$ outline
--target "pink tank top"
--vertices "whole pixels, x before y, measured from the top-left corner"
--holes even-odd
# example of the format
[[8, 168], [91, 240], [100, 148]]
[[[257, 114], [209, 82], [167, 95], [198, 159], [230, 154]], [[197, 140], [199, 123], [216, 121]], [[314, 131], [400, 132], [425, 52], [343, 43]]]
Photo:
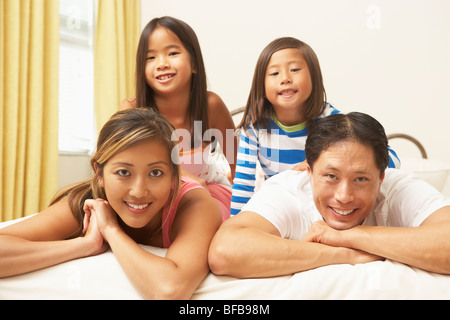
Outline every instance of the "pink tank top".
[[170, 237], [170, 233], [173, 221], [175, 217], [179, 203], [183, 196], [188, 192], [194, 189], [203, 188], [198, 182], [190, 178], [182, 176], [181, 181], [180, 189], [173, 203], [164, 208], [162, 216], [162, 220], [163, 224], [162, 228], [163, 240], [163, 247], [167, 248], [171, 245], [172, 241]]

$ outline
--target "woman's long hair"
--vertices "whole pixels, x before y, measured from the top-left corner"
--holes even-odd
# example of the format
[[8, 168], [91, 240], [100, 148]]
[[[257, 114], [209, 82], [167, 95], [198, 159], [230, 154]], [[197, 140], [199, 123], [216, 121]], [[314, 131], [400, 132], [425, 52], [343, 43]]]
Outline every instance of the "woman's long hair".
[[[84, 214], [83, 207], [86, 199], [94, 199], [101, 198], [107, 200], [104, 189], [99, 186], [97, 177], [102, 176], [104, 167], [108, 160], [120, 152], [139, 143], [150, 140], [160, 141], [166, 148], [169, 155], [178, 154], [171, 151], [176, 147], [176, 141], [171, 141], [173, 130], [172, 125], [162, 116], [147, 108], [137, 108], [120, 111], [113, 115], [103, 127], [98, 137], [97, 148], [96, 152], [91, 159], [91, 166], [94, 172], [93, 176], [89, 179], [69, 186], [61, 190], [55, 195], [50, 204], [51, 205], [68, 196], [69, 205], [71, 210], [79, 224], [79, 230], [71, 236], [74, 237], [81, 235]], [[173, 190], [169, 203], [171, 204], [179, 187], [180, 176], [179, 169], [177, 162], [172, 160]]]

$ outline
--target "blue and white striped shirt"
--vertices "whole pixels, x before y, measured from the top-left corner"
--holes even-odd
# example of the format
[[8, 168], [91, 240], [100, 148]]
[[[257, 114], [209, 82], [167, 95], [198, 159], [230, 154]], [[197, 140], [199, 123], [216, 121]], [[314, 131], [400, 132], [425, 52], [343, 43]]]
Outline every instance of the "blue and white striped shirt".
[[[307, 136], [306, 122], [296, 125], [287, 127], [283, 125], [275, 118], [270, 121], [270, 133], [265, 129], [255, 128], [252, 124], [245, 130], [241, 130], [239, 147], [237, 156], [236, 171], [232, 190], [231, 209], [230, 214], [234, 215], [240, 212], [242, 206], [248, 202], [255, 190], [257, 167], [259, 161], [265, 180], [276, 174], [290, 169], [295, 165], [305, 160], [305, 144]], [[389, 148], [390, 156], [390, 163], [388, 167], [399, 168], [400, 162], [397, 156], [393, 150]], [[320, 118], [340, 112], [328, 103]]]

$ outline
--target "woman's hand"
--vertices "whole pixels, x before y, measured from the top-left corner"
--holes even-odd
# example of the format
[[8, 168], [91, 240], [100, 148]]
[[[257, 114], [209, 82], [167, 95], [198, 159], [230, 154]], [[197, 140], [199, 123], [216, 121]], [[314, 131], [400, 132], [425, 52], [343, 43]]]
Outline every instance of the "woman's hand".
[[95, 255], [100, 254], [104, 252], [109, 248], [108, 244], [104, 241], [103, 237], [100, 232], [95, 215], [88, 214], [90, 215], [88, 217], [87, 213], [84, 220], [85, 227], [83, 231], [85, 234], [84, 238], [88, 240], [91, 251], [90, 255]]
[[107, 201], [103, 199], [89, 199], [85, 201], [84, 210], [87, 216], [95, 215], [98, 224], [98, 228], [103, 236], [105, 235], [105, 230], [108, 228], [119, 228], [119, 226], [116, 214]]
[[118, 226], [117, 220], [116, 216], [114, 212], [107, 201], [102, 199], [89, 199], [85, 201], [84, 207], [85, 215], [83, 223], [84, 226], [83, 231], [86, 237], [93, 241], [96, 254], [102, 253], [108, 249], [108, 244], [105, 242], [104, 231], [107, 227], [114, 226], [112, 227]]

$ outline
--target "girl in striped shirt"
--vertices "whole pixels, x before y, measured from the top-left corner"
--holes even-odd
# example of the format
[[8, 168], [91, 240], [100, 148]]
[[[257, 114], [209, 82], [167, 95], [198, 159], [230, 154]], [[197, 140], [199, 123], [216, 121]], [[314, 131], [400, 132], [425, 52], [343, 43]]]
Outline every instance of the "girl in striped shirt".
[[[231, 210], [231, 215], [237, 214], [254, 193], [257, 180], [257, 166], [261, 167], [264, 180], [278, 173], [289, 169], [302, 170], [306, 169], [304, 149], [308, 128], [315, 120], [340, 111], [326, 102], [326, 95], [318, 58], [310, 46], [296, 38], [285, 37], [274, 40], [262, 51], [257, 62], [250, 92], [242, 120], [238, 127], [241, 131], [236, 166], [236, 171], [232, 189]], [[399, 167], [399, 160], [394, 151], [390, 149], [390, 162], [389, 167]]]

